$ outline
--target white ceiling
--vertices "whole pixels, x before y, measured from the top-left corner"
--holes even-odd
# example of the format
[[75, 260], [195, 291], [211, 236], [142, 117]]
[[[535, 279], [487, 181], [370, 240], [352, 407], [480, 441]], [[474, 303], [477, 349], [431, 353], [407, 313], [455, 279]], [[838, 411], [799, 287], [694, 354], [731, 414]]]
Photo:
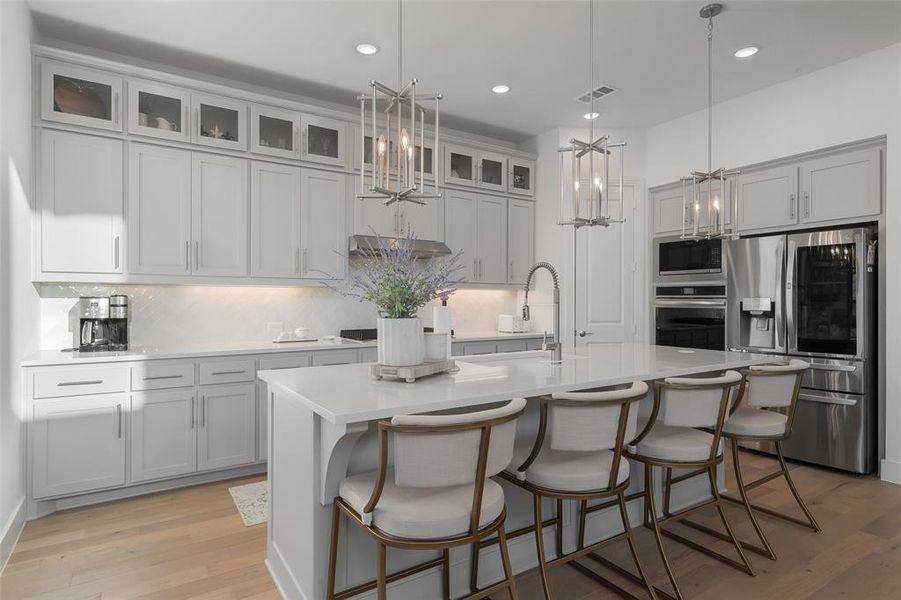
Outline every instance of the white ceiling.
[[[396, 1], [291, 1], [107, 0], [31, 1], [38, 29], [44, 36], [155, 61], [350, 105], [372, 77], [393, 84], [397, 77], [397, 24]], [[505, 1], [406, 0], [404, 4], [404, 75], [418, 77], [424, 90], [443, 91], [442, 120], [452, 127], [518, 141], [558, 126], [584, 126], [585, 107], [573, 99], [588, 88], [588, 0]], [[901, 1], [750, 1], [726, 0], [724, 12], [715, 20], [715, 99], [723, 101], [891, 44], [901, 40]], [[706, 25], [697, 12], [705, 2], [595, 0], [596, 80], [619, 90], [597, 104], [601, 127], [645, 127], [698, 110], [706, 105]], [[731, 55], [738, 47], [758, 45], [762, 51], [752, 59], [738, 60]], [[368, 58], [354, 52], [357, 43], [375, 42], [382, 51]], [[513, 90], [502, 97], [490, 93], [491, 85], [506, 82]]]

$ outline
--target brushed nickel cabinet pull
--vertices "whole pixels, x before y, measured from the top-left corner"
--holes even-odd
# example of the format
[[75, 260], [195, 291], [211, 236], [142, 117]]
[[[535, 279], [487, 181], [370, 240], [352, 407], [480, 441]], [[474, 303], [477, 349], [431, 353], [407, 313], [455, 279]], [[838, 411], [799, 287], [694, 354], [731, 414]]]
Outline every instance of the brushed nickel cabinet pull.
[[182, 373], [177, 375], [168, 375], [152, 376], [148, 376], [143, 378], [144, 381], [160, 380], [175, 379], [183, 378]]
[[205, 427], [206, 423], [205, 418], [205, 414], [206, 396], [202, 396], [201, 401], [201, 427]]
[[120, 439], [122, 438], [122, 405], [117, 403], [117, 438]]
[[199, 268], [199, 241], [195, 241], [195, 271], [200, 269]]
[[95, 385], [102, 384], [104, 380], [85, 380], [81, 381], [72, 381], [60, 382], [56, 385], [59, 387], [72, 386], [91, 385]]
[[115, 254], [114, 267], [115, 269], [119, 269], [120, 263], [120, 236], [116, 235], [114, 239], [114, 256]]
[[238, 374], [242, 374], [246, 372], [246, 370], [234, 370], [230, 371], [219, 371], [213, 372], [210, 374], [214, 376], [229, 375]]
[[185, 240], [185, 268], [186, 272], [190, 270], [190, 242], [187, 240]]
[[190, 400], [190, 407], [191, 423], [190, 428], [193, 429], [195, 428], [195, 398], [192, 396]]

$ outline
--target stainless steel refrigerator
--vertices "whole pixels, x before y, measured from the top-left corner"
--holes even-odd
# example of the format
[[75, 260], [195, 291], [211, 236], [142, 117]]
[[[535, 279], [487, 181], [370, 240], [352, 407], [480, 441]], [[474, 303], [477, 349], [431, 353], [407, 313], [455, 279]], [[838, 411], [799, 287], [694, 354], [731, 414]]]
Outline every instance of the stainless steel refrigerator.
[[[870, 473], [877, 469], [877, 318], [876, 255], [877, 230], [876, 226], [747, 238], [729, 242], [726, 249], [728, 306], [726, 339], [729, 349], [767, 353], [801, 358], [812, 365], [804, 376], [791, 439], [782, 444], [786, 457], [859, 473]], [[748, 445], [764, 451], [774, 452], [773, 444]]]

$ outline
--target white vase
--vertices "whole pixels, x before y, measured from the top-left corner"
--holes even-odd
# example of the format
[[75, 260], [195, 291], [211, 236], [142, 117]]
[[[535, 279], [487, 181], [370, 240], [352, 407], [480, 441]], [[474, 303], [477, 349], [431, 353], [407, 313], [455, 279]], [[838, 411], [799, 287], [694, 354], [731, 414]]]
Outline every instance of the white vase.
[[409, 366], [423, 364], [425, 356], [425, 348], [423, 326], [420, 318], [395, 319], [387, 318], [378, 318], [377, 323], [378, 363], [387, 366]]

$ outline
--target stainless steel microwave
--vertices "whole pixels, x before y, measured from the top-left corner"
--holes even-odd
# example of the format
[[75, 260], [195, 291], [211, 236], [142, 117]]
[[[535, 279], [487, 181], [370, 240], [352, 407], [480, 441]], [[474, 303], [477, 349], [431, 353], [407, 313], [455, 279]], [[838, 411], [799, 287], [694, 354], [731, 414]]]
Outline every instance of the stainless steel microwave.
[[664, 282], [677, 276], [679, 280], [710, 279], [717, 279], [723, 277], [723, 248], [721, 239], [697, 240], [684, 240], [678, 239], [661, 239], [656, 242], [656, 274], [659, 282]]

